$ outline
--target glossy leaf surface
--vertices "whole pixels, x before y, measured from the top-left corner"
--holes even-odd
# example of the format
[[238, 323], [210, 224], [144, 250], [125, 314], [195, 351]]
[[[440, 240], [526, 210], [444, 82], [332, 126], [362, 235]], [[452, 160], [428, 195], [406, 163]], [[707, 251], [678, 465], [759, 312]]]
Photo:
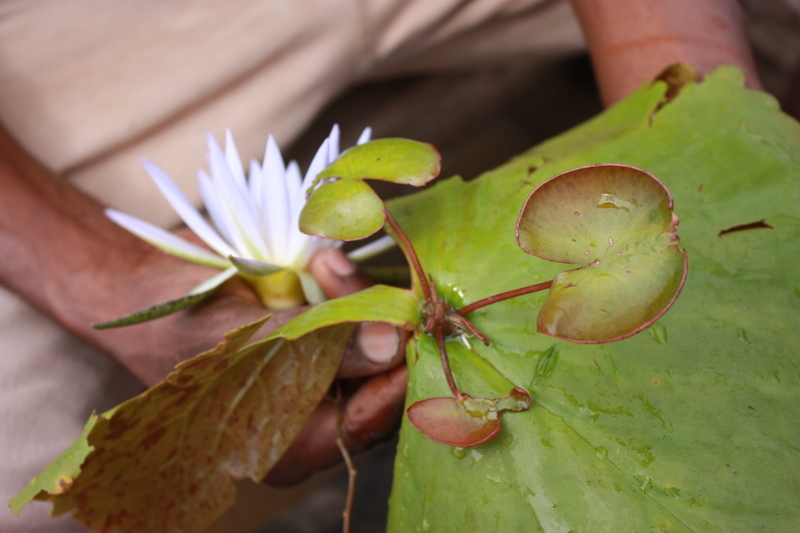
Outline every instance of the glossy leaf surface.
[[499, 414], [505, 411], [519, 412], [528, 409], [531, 404], [531, 398], [528, 392], [523, 389], [515, 387], [506, 398], [480, 398], [465, 396], [460, 398], [450, 397], [438, 397], [421, 400], [411, 405], [407, 410], [408, 419], [416, 428], [430, 439], [443, 444], [460, 447], [471, 447], [488, 441], [496, 436], [501, 429]]
[[383, 227], [384, 221], [383, 203], [371, 187], [362, 181], [346, 179], [341, 179], [323, 184], [314, 191], [306, 203], [301, 214], [299, 224], [300, 230], [304, 233], [337, 240], [356, 240], [367, 237]]
[[329, 178], [342, 178], [359, 180], [373, 179], [411, 185], [421, 187], [437, 176], [440, 170], [440, 157], [438, 151], [429, 144], [402, 138], [388, 138], [375, 140], [350, 148], [337, 158], [334, 163], [321, 172], [317, 177], [314, 184]]
[[671, 196], [661, 182], [643, 170], [625, 165], [608, 164], [587, 166], [562, 173], [539, 185], [524, 202], [517, 225], [517, 241], [523, 250], [538, 257], [562, 263], [585, 264], [589, 266], [558, 274], [538, 316], [538, 331], [557, 337], [580, 342], [606, 342], [632, 335], [647, 327], [660, 317], [676, 299], [683, 285], [687, 271], [686, 255], [677, 245], [676, 225]]
[[[468, 183], [452, 178], [389, 206], [409, 236], [442, 296], [458, 307], [497, 293], [554, 278], [565, 266], [523, 253], [513, 238], [518, 209], [536, 185], [566, 170], [602, 162], [630, 164], [653, 173], [669, 187], [681, 218], [680, 236], [692, 263], [683, 291], [673, 307], [646, 331], [612, 344], [578, 344], [536, 333], [536, 314], [547, 296], [540, 292], [479, 309], [468, 316], [493, 342], [487, 347], [471, 339], [471, 350], [447, 343], [458, 387], [474, 396], [496, 397], [509, 393], [508, 380], [529, 390], [535, 401], [527, 411], [501, 415], [503, 427], [495, 439], [465, 450], [433, 442], [404, 420], [396, 462], [388, 532], [510, 532], [612, 531], [622, 533], [795, 531], [800, 520], [798, 469], [800, 462], [800, 373], [798, 369], [800, 286], [797, 245], [800, 240], [800, 125], [781, 113], [772, 98], [743, 88], [739, 72], [726, 67], [697, 84], [687, 84], [675, 98], [664, 105], [665, 83], [649, 84], [604, 114]], [[407, 403], [449, 394], [434, 341], [424, 336], [409, 347], [410, 382]], [[717, 235], [720, 230], [762, 219], [773, 227]]]
[[375, 321], [389, 323], [405, 329], [410, 329], [419, 321], [420, 305], [419, 300], [408, 290], [382, 285], [376, 285], [352, 295], [327, 301], [311, 308], [272, 333], [290, 339], [295, 339], [322, 327], [343, 322]]

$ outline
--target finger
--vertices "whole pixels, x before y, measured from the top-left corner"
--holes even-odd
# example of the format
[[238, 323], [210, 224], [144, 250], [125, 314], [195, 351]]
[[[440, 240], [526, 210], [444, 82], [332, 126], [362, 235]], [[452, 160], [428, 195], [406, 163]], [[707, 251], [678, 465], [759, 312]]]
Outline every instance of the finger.
[[383, 322], [365, 322], [359, 324], [356, 329], [353, 340], [346, 351], [338, 374], [338, 378], [353, 378], [373, 375], [390, 370], [400, 365], [404, 360], [406, 343], [410, 335], [408, 331]]
[[309, 267], [311, 272], [329, 298], [336, 298], [348, 295], [364, 289], [374, 284], [369, 276], [357, 270], [356, 266], [349, 260], [341, 250], [333, 248], [329, 248], [319, 252], [313, 257]]
[[[345, 403], [342, 426], [343, 438], [349, 452], [354, 454], [364, 450], [392, 435], [396, 429], [402, 417], [407, 377], [407, 367], [401, 366], [390, 372], [378, 375], [365, 382]], [[284, 486], [298, 483], [314, 472], [338, 464], [342, 459], [336, 443], [336, 406], [323, 402], [306, 423], [289, 449], [265, 479], [267, 483]]]

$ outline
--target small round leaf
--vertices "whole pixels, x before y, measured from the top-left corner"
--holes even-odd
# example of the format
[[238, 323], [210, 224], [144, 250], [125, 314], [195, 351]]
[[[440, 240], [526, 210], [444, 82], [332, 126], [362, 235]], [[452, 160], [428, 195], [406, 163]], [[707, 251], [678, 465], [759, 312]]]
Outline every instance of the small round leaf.
[[373, 141], [352, 147], [339, 156], [334, 162], [317, 176], [315, 183], [333, 177], [361, 180], [366, 179], [374, 179], [418, 186], [422, 186], [437, 176], [440, 170], [440, 156], [437, 150], [430, 144], [399, 138], [388, 138]]
[[646, 171], [626, 165], [608, 164], [583, 167], [562, 173], [544, 182], [533, 191], [524, 204], [517, 225], [517, 240], [523, 251], [554, 262], [588, 265], [581, 268], [563, 272], [556, 277], [538, 316], [538, 330], [546, 334], [578, 342], [609, 342], [633, 335], [656, 321], [675, 301], [685, 281], [688, 264], [685, 252], [677, 246], [677, 218], [672, 211], [672, 197], [661, 181]]
[[575, 264], [587, 264], [616, 253], [628, 245], [653, 239], [662, 233], [672, 230], [672, 198], [665, 186], [652, 174], [632, 166], [612, 164], [603, 164], [578, 168], [560, 174], [540, 184], [525, 201], [517, 225], [517, 240], [521, 248], [528, 253], [555, 262]]
[[350, 179], [340, 179], [322, 185], [314, 191], [306, 203], [299, 220], [300, 230], [305, 233], [327, 238], [346, 241], [362, 239], [378, 231], [383, 226], [385, 219], [383, 203], [370, 186], [363, 182]]
[[468, 398], [461, 400], [454, 397], [433, 397], [416, 402], [407, 409], [408, 419], [419, 431], [432, 440], [447, 445], [461, 447], [469, 447], [478, 445], [491, 439], [499, 433], [501, 426], [496, 412], [490, 410], [490, 405], [487, 400], [479, 398]]

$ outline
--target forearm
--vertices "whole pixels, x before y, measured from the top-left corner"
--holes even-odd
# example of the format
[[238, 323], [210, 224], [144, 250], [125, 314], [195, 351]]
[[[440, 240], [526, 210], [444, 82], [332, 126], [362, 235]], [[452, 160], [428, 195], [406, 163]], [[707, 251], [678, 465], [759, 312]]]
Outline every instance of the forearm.
[[[162, 353], [158, 344], [170, 331], [180, 336], [182, 316], [171, 317], [147, 324], [117, 330], [95, 331], [89, 324], [105, 321], [184, 293], [198, 282], [214, 273], [211, 269], [189, 264], [162, 253], [105, 218], [102, 206], [42, 166], [21, 148], [8, 133], [0, 129], [0, 248], [4, 256], [0, 264], [0, 283], [10, 288], [77, 336], [117, 358], [147, 382], [152, 382], [165, 374], [180, 357], [194, 354]], [[207, 348], [209, 343], [198, 341], [201, 345], [186, 347], [190, 350]]]
[[750, 87], [761, 88], [760, 83], [744, 29], [742, 11], [735, 0], [571, 0], [584, 32], [589, 48], [603, 102], [610, 105], [629, 94], [638, 86], [654, 77], [668, 65], [678, 62], [690, 64], [702, 75], [725, 63], [740, 67], [745, 73]]

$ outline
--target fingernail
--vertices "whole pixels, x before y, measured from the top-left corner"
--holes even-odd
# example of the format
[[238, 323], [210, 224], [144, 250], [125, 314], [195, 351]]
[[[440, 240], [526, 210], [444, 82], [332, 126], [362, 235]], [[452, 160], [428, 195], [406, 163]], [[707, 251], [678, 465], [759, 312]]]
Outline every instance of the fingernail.
[[364, 357], [371, 362], [377, 364], [384, 364], [391, 361], [397, 352], [400, 339], [396, 328], [391, 324], [380, 322], [366, 322], [361, 325], [358, 340], [361, 351]]
[[326, 252], [325, 259], [328, 266], [334, 273], [340, 277], [345, 277], [354, 274], [356, 270], [355, 266], [339, 249], [330, 249]]

